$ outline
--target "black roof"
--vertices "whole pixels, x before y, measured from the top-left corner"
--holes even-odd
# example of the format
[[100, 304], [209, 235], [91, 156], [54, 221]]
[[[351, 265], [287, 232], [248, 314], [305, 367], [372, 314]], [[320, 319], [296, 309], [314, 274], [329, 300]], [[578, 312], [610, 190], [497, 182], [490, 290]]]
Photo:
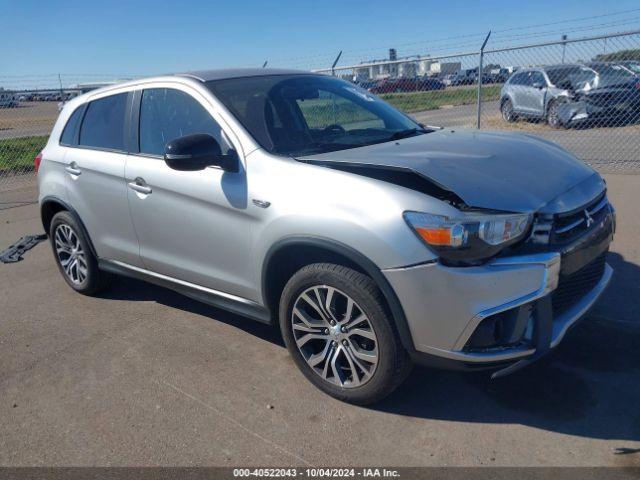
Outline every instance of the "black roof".
[[228, 69], [220, 69], [212, 70], [194, 71], [176, 74], [179, 76], [194, 78], [203, 82], [234, 78], [253, 77], [257, 76], [278, 75], [307, 74], [311, 74], [311, 72], [299, 70], [287, 69], [263, 68], [232, 68]]

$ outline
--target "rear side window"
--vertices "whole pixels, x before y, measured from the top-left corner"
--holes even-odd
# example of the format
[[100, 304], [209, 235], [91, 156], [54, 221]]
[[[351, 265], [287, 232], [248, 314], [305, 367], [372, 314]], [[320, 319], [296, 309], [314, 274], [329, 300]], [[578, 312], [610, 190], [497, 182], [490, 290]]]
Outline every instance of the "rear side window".
[[115, 150], [124, 150], [124, 124], [127, 96], [126, 92], [99, 99], [89, 103], [81, 126], [79, 144], [82, 146]]
[[60, 144], [70, 146], [77, 145], [77, 135], [80, 122], [82, 118], [82, 114], [84, 111], [84, 106], [80, 106], [74, 111], [68, 120], [65, 126], [62, 134], [60, 140]]
[[140, 109], [139, 140], [140, 153], [155, 155], [163, 155], [166, 144], [174, 139], [191, 134], [202, 133], [212, 135], [219, 143], [223, 153], [227, 153], [230, 147], [223, 138], [221, 128], [206, 109], [197, 101], [185, 92], [176, 89], [159, 88], [143, 90]]

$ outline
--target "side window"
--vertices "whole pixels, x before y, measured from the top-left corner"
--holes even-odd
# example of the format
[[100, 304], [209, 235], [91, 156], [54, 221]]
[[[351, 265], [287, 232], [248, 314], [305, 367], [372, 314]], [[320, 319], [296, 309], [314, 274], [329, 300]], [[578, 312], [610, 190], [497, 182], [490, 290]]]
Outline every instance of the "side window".
[[166, 143], [182, 136], [199, 133], [211, 134], [220, 144], [222, 152], [226, 153], [231, 147], [223, 137], [221, 128], [206, 109], [197, 101], [187, 93], [174, 89], [160, 88], [158, 89], [147, 89], [143, 91], [140, 109], [139, 134], [139, 147], [141, 153], [157, 155], [163, 155]]
[[514, 75], [509, 83], [513, 85], [521, 85], [524, 77], [527, 74], [525, 73], [519, 73], [515, 75]]
[[546, 86], [548, 84], [547, 83], [543, 75], [539, 72], [532, 72], [531, 79], [531, 83], [532, 85], [536, 83]]
[[127, 94], [123, 93], [102, 98], [89, 103], [80, 130], [79, 145], [84, 146], [116, 150], [124, 150], [124, 124]]
[[524, 86], [532, 86], [533, 82], [532, 81], [532, 72], [527, 72], [525, 73], [524, 73], [521, 81], [520, 84]]
[[72, 146], [77, 145], [77, 135], [80, 122], [82, 118], [82, 114], [84, 111], [84, 105], [81, 105], [75, 110], [69, 118], [64, 128], [59, 142], [61, 145]]

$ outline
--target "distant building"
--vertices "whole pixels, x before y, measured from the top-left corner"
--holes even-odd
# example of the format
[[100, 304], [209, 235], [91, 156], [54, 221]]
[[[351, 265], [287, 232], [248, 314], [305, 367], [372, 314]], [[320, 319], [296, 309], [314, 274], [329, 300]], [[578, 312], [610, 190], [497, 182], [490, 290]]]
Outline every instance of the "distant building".
[[453, 74], [461, 69], [461, 62], [441, 62], [427, 57], [416, 56], [400, 58], [396, 60], [406, 60], [406, 62], [389, 64], [390, 60], [373, 60], [366, 62], [363, 66], [354, 68], [354, 80], [359, 81], [379, 80], [387, 78], [409, 78]]

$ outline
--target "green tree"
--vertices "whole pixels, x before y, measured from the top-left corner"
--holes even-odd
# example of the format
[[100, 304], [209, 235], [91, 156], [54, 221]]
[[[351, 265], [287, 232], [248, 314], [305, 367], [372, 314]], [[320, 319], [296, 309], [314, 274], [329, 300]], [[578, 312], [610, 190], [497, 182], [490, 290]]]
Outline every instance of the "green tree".
[[614, 61], [633, 60], [640, 61], [640, 49], [628, 49], [626, 50], [620, 50], [620, 51], [603, 54], [599, 54], [594, 57], [594, 61]]

